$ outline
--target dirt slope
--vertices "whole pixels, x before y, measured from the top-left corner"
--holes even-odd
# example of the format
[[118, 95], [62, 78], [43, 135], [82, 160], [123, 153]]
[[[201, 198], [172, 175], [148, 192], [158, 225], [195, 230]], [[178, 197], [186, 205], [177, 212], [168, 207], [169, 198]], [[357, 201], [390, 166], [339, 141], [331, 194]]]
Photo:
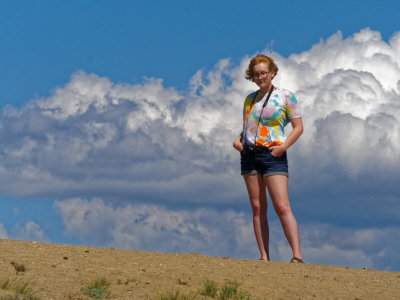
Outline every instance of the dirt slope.
[[[301, 264], [274, 262], [267, 263], [262, 261], [213, 257], [209, 257], [198, 254], [183, 254], [147, 252], [78, 246], [8, 240], [0, 240], [0, 298], [5, 295], [16, 296], [15, 287], [24, 286], [41, 299], [92, 299], [84, 294], [83, 290], [93, 280], [104, 277], [111, 283], [108, 289], [115, 299], [158, 299], [169, 291], [180, 291], [181, 295], [199, 292], [207, 279], [215, 282], [219, 288], [228, 281], [238, 281], [241, 290], [249, 292], [253, 299], [400, 299], [400, 273], [306, 264]], [[11, 261], [26, 266], [26, 271], [17, 272]], [[198, 299], [213, 299], [206, 297], [198, 297]]]

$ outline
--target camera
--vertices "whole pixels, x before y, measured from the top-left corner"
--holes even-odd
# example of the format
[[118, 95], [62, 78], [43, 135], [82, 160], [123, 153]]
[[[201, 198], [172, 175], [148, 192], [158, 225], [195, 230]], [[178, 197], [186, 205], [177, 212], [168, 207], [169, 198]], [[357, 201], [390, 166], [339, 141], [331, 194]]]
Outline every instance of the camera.
[[246, 153], [254, 153], [255, 151], [255, 146], [251, 145], [243, 145], [243, 151]]

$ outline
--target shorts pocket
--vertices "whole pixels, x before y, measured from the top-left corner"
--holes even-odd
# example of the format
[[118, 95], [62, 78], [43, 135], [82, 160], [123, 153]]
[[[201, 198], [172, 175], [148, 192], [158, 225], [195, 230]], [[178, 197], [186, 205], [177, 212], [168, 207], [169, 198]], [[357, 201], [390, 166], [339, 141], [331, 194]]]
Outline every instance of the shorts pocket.
[[275, 158], [276, 159], [286, 159], [286, 151], [284, 151], [280, 156], [276, 156], [271, 153], [273, 152], [270, 152], [271, 157]]

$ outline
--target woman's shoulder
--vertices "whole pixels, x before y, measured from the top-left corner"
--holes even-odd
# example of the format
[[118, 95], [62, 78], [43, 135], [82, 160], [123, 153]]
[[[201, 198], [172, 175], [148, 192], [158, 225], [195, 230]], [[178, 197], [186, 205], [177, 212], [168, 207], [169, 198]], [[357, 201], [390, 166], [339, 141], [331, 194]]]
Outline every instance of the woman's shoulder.
[[284, 96], [294, 96], [294, 95], [290, 90], [283, 88], [279, 87], [275, 87], [275, 90], [277, 94]]
[[258, 91], [259, 90], [255, 91], [247, 95], [245, 99], [245, 103], [250, 102], [248, 101], [252, 102], [252, 101], [256, 96], [258, 92]]
[[287, 89], [281, 88], [277, 88], [279, 89], [278, 93], [280, 101], [286, 105], [291, 105], [289, 106], [298, 105], [298, 102], [294, 94], [294, 93]]
[[246, 96], [246, 99], [250, 98], [251, 99], [252, 99], [257, 95], [258, 91], [257, 89], [256, 91], [252, 92]]
[[244, 102], [243, 107], [246, 111], [252, 104], [253, 100], [257, 94], [258, 91], [254, 91], [256, 92], [253, 92], [247, 95]]
[[287, 89], [283, 88], [282, 88], [276, 87], [277, 93], [282, 100], [288, 102], [286, 101], [290, 101], [294, 103], [297, 103], [296, 97], [295, 97], [294, 93]]

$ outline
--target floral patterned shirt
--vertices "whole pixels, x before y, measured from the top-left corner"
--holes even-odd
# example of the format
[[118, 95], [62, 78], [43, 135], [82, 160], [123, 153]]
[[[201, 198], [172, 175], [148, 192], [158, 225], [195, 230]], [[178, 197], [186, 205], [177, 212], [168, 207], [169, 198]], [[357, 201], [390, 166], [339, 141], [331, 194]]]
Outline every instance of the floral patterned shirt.
[[[302, 117], [301, 116], [300, 110], [295, 96], [289, 91], [281, 88], [275, 87], [266, 106], [263, 109], [263, 105], [267, 97], [267, 94], [262, 94], [258, 91], [252, 93], [247, 96], [244, 102], [243, 113], [243, 126], [242, 143], [244, 144], [270, 147], [271, 146], [281, 145], [286, 139], [284, 128], [290, 121], [290, 119]], [[253, 97], [256, 97], [255, 101], [253, 103]]]

